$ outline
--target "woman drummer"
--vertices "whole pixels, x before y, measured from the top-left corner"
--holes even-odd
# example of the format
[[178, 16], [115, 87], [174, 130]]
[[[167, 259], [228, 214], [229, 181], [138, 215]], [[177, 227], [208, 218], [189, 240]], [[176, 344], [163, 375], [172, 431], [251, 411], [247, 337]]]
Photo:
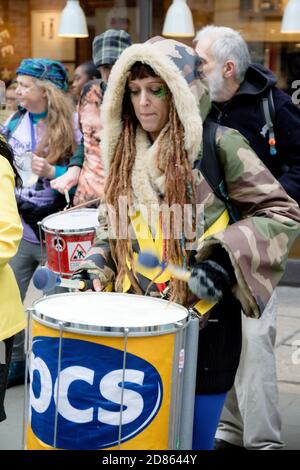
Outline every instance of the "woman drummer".
[[[60, 211], [66, 204], [65, 198], [51, 189], [50, 180], [66, 171], [66, 166], [69, 158], [73, 153], [81, 137], [77, 122], [78, 118], [74, 110], [71, 98], [66, 94], [67, 86], [67, 73], [62, 63], [46, 59], [28, 59], [23, 60], [17, 70], [17, 84], [16, 93], [20, 107], [16, 113], [11, 116], [5, 127], [5, 133], [8, 141], [14, 151], [16, 163], [23, 181], [23, 189], [17, 191], [17, 200], [24, 230], [22, 239], [17, 253], [10, 263], [15, 274], [21, 294], [22, 301], [24, 300], [31, 278], [35, 270], [42, 260], [37, 222], [41, 220], [48, 215]], [[22, 331], [15, 340], [9, 377], [8, 386], [24, 383], [25, 366], [24, 349], [24, 335]]]
[[[206, 90], [199, 77], [199, 60], [192, 49], [176, 41], [153, 37], [148, 43], [133, 45], [124, 51], [112, 70], [102, 109], [103, 127], [101, 142], [102, 156], [108, 176], [105, 190], [106, 206], [99, 211], [100, 226], [95, 243], [82, 265], [77, 275], [94, 279], [94, 290], [101, 290], [110, 284], [114, 291], [165, 296], [169, 299], [195, 309], [199, 314], [203, 313], [200, 298], [212, 303], [206, 326], [200, 330], [198, 357], [193, 447], [197, 449], [212, 449], [214, 436], [227, 392], [232, 386], [239, 361], [241, 345], [241, 306], [245, 315], [259, 318], [283, 272], [289, 248], [299, 230], [300, 215], [296, 204], [284, 191], [250, 148], [245, 140], [238, 132], [224, 128], [217, 129], [216, 146], [230, 199], [240, 213], [240, 220], [230, 223], [225, 203], [217, 197], [197, 166], [202, 156], [202, 142], [203, 122], [210, 107]], [[171, 277], [162, 279], [157, 270], [147, 272], [135, 263], [137, 253], [145, 247], [155, 249], [160, 258], [190, 269], [192, 274], [188, 284]], [[204, 237], [199, 235], [204, 223]]]

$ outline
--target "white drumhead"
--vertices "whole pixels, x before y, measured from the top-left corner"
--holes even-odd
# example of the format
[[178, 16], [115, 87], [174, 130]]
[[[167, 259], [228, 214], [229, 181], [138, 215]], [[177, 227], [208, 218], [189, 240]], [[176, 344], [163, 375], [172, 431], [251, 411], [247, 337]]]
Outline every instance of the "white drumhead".
[[98, 209], [79, 209], [74, 211], [66, 212], [62, 212], [49, 216], [42, 221], [42, 227], [51, 230], [77, 230], [91, 228], [95, 227], [99, 225], [98, 220]]
[[142, 330], [148, 327], [154, 327], [162, 325], [167, 325], [182, 321], [187, 318], [188, 312], [184, 307], [174, 303], [159, 299], [131, 294], [103, 293], [90, 292], [84, 293], [77, 292], [73, 293], [55, 295], [40, 299], [34, 303], [35, 311], [34, 317], [51, 319], [51, 323], [65, 322], [77, 326], [78, 330], [88, 327], [121, 328], [137, 328]]

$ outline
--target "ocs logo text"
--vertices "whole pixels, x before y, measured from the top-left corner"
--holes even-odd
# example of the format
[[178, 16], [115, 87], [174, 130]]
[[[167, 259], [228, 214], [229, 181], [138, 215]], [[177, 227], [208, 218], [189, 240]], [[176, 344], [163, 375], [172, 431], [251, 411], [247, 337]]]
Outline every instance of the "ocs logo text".
[[[86, 449], [93, 450], [115, 446], [118, 442], [121, 407], [123, 401], [121, 443], [132, 438], [148, 426], [160, 409], [163, 395], [162, 380], [156, 369], [149, 363], [143, 359], [127, 352], [126, 357], [126, 367], [123, 375], [123, 351], [93, 342], [64, 338], [62, 344], [60, 376], [58, 381], [58, 364], [59, 338], [39, 336], [33, 339], [30, 373], [30, 425], [35, 436], [48, 445], [53, 447], [55, 422], [57, 423], [56, 447], [64, 449]], [[123, 376], [125, 384], [122, 388]]]

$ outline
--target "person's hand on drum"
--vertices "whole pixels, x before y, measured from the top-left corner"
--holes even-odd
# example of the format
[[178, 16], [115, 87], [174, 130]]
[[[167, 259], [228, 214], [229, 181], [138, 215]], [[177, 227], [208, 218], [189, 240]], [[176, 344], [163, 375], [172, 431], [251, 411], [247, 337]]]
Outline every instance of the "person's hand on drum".
[[96, 278], [93, 281], [93, 290], [97, 292], [99, 292], [103, 290], [103, 287], [100, 281], [100, 279]]
[[49, 179], [53, 178], [55, 173], [55, 169], [54, 165], [49, 164], [47, 160], [34, 154], [32, 154], [32, 159], [31, 163], [32, 171], [36, 174], [41, 177], [45, 177]]
[[86, 282], [87, 286], [87, 288], [83, 290], [86, 291], [94, 291], [99, 292], [103, 290], [103, 287], [99, 278], [95, 277], [95, 275], [91, 274], [90, 274], [85, 270], [81, 271], [81, 272], [73, 274], [72, 279], [82, 280]]
[[65, 174], [59, 177], [52, 180], [50, 184], [51, 184], [52, 189], [54, 189], [63, 194], [65, 190], [70, 191], [70, 189], [77, 185], [79, 179], [80, 171], [81, 173], [81, 168], [77, 166], [71, 166]]

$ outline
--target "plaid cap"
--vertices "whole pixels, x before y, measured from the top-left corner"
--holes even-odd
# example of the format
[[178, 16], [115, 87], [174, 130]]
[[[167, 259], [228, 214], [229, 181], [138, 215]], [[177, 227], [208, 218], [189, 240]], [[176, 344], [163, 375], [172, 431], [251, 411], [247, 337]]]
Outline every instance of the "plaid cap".
[[113, 65], [119, 57], [123, 50], [132, 45], [132, 41], [130, 35], [126, 31], [122, 30], [113, 29], [109, 29], [100, 35], [95, 37], [93, 41], [93, 61], [96, 67], [107, 64]]
[[61, 62], [48, 59], [40, 58], [35, 58], [33, 59], [30, 58], [22, 60], [22, 61], [16, 72], [17, 75], [28, 75], [43, 80], [47, 80], [51, 82], [58, 88], [63, 90], [67, 90], [68, 86], [68, 81], [67, 72], [64, 66]]

